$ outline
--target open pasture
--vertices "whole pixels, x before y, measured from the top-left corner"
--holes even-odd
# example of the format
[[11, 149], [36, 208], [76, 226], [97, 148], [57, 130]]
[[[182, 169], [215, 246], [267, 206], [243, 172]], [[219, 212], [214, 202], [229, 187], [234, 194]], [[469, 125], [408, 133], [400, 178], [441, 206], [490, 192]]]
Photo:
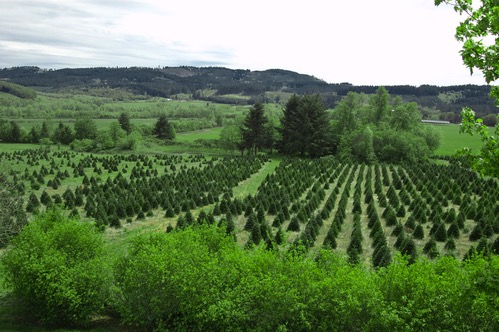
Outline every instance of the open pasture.
[[440, 134], [440, 145], [433, 154], [438, 155], [451, 155], [455, 154], [457, 150], [464, 148], [471, 148], [474, 153], [478, 153], [482, 145], [480, 138], [478, 135], [471, 136], [464, 133], [460, 133], [460, 125], [432, 125], [435, 130]]
[[484, 179], [455, 165], [437, 165], [430, 163], [403, 166], [343, 164], [331, 157], [317, 160], [276, 160], [267, 158], [209, 157], [201, 155], [96, 155], [62, 151], [26, 150], [17, 152], [4, 152], [0, 154], [0, 162], [15, 183], [18, 190], [26, 196], [27, 210], [32, 212], [44, 209], [51, 204], [60, 204], [71, 214], [93, 221], [116, 241], [130, 230], [139, 230], [143, 227], [157, 231], [207, 222], [216, 223], [234, 233], [237, 240], [241, 245], [291, 246], [300, 243], [310, 249], [327, 248], [348, 255], [352, 261], [378, 266], [383, 265], [399, 251], [410, 256], [425, 255], [432, 257], [447, 254], [463, 258], [472, 245], [481, 249], [497, 246], [499, 227], [499, 187], [497, 181]]

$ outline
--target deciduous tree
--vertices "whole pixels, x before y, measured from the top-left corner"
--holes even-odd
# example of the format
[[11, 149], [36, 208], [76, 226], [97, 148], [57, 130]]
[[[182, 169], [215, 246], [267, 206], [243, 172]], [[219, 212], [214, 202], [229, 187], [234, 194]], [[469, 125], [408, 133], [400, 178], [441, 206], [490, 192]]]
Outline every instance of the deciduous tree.
[[94, 120], [91, 118], [87, 116], [81, 116], [83, 117], [78, 117], [75, 121], [74, 125], [75, 137], [77, 139], [95, 139], [97, 136], [97, 126]]
[[[497, 0], [483, 0], [479, 1], [463, 0], [434, 0], [437, 6], [443, 3], [453, 6], [454, 10], [465, 17], [456, 29], [455, 38], [462, 43], [461, 56], [465, 65], [469, 68], [471, 73], [476, 69], [482, 72], [486, 82], [490, 85], [499, 79], [499, 5]], [[472, 135], [476, 133], [480, 136], [483, 143], [479, 156], [473, 155], [470, 149], [461, 150], [460, 153], [465, 156], [472, 162], [472, 166], [483, 175], [499, 176], [499, 143], [498, 139], [499, 133], [499, 124], [495, 127], [494, 135], [491, 135], [487, 127], [483, 124], [483, 120], [475, 118], [475, 113], [469, 108], [464, 108], [462, 114], [462, 122], [461, 131]], [[497, 105], [499, 105], [499, 86], [491, 86], [491, 97], [495, 99]], [[492, 36], [493, 39], [485, 39]]]

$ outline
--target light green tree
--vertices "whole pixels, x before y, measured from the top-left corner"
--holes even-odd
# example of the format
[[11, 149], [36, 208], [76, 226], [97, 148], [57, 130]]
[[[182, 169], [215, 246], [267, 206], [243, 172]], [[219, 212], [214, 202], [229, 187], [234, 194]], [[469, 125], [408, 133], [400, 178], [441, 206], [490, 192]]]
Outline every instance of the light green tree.
[[[464, 63], [469, 68], [471, 73], [476, 69], [483, 73], [485, 80], [488, 84], [496, 82], [499, 78], [499, 2], [495, 0], [483, 0], [479, 1], [465, 0], [435, 0], [435, 5], [447, 4], [453, 6], [454, 10], [465, 17], [456, 29], [455, 39], [463, 43], [460, 53]], [[464, 108], [462, 114], [462, 121], [461, 132], [480, 135], [483, 145], [479, 155], [472, 155], [471, 150], [467, 149], [461, 150], [460, 154], [465, 155], [471, 162], [473, 167], [483, 175], [499, 176], [499, 143], [497, 137], [499, 133], [499, 128], [497, 124], [493, 135], [483, 123], [483, 119], [477, 119], [474, 112], [469, 108]], [[495, 99], [497, 105], [499, 105], [499, 86], [491, 86], [491, 97]]]
[[91, 118], [87, 116], [81, 116], [83, 117], [78, 117], [75, 121], [74, 125], [75, 137], [77, 139], [95, 139], [97, 136], [97, 126], [94, 120]]
[[389, 101], [390, 97], [386, 89], [382, 86], [378, 88], [378, 89], [375, 95], [371, 96], [370, 103], [372, 116], [372, 120], [374, 124], [378, 125], [384, 121], [388, 117], [389, 113], [389, 108], [390, 106]]
[[242, 141], [242, 137], [240, 128], [235, 124], [225, 125], [221, 131], [219, 141], [222, 148], [229, 151], [233, 154], [240, 146]]
[[106, 267], [108, 266], [104, 258], [104, 249], [102, 237], [91, 223], [67, 219], [60, 210], [50, 210], [32, 221], [12, 240], [12, 248], [3, 256], [1, 261], [5, 268], [7, 283], [13, 288], [15, 293], [33, 316], [48, 324], [73, 324], [86, 322], [103, 309], [109, 283], [110, 272]]
[[131, 133], [131, 129], [130, 132], [125, 131], [120, 124], [120, 123], [116, 122], [112, 122], [109, 127], [108, 132], [108, 134], [114, 144], [114, 146], [118, 146], [119, 143], [123, 140], [124, 140], [127, 134]]

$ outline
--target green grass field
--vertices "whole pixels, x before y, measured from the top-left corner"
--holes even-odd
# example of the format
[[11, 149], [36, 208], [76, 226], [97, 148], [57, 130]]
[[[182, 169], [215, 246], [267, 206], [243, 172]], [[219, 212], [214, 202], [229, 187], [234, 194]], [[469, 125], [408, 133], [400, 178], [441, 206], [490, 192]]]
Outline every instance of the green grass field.
[[472, 136], [459, 132], [461, 126], [457, 125], [433, 125], [433, 127], [440, 135], [440, 144], [439, 148], [435, 151], [435, 155], [453, 155], [458, 150], [466, 147], [471, 148], [474, 153], [478, 152], [482, 144], [480, 137], [476, 135]]
[[199, 139], [210, 140], [218, 140], [220, 136], [220, 132], [221, 132], [223, 128], [221, 127], [215, 127], [217, 128], [212, 128], [184, 133], [180, 133], [176, 135], [176, 139], [175, 140], [182, 143], [192, 143]]

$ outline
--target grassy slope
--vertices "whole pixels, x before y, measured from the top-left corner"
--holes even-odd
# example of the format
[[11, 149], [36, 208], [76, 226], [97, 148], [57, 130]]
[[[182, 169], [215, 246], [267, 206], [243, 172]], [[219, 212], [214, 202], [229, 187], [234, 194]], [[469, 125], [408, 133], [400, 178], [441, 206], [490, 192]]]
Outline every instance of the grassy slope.
[[221, 127], [215, 127], [217, 128], [213, 128], [201, 130], [185, 133], [180, 133], [176, 135], [176, 141], [184, 143], [192, 143], [197, 140], [200, 139], [211, 140], [215, 140], [219, 139], [220, 135], [220, 131], [221, 132], [223, 128]]
[[471, 148], [475, 153], [478, 152], [482, 144], [479, 136], [472, 136], [459, 132], [460, 126], [458, 125], [434, 125], [433, 127], [440, 135], [441, 139], [439, 148], [435, 152], [436, 155], [452, 155], [459, 149], [467, 147]]

